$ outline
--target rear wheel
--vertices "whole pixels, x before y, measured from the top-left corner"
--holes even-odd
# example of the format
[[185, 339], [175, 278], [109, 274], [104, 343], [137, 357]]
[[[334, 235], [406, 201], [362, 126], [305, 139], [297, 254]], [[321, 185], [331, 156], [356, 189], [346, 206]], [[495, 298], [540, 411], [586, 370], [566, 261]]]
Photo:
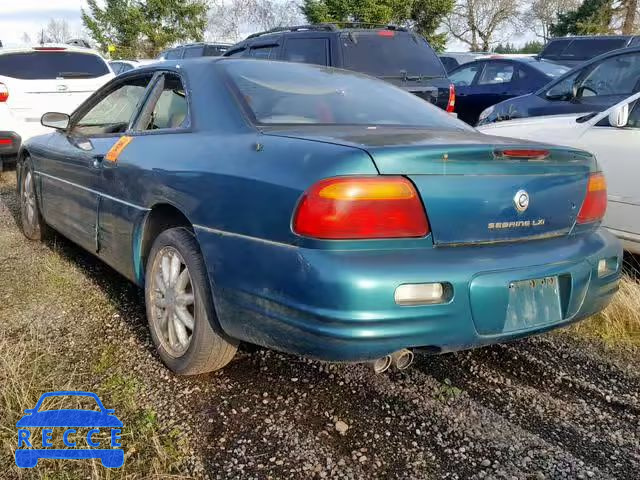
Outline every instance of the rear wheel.
[[215, 311], [209, 282], [201, 252], [192, 232], [184, 228], [172, 228], [161, 233], [153, 244], [146, 266], [145, 298], [148, 320], [153, 340], [164, 363], [176, 373], [187, 375], [197, 374], [217, 370], [225, 366], [233, 357], [237, 349], [238, 342], [227, 337], [220, 329]]
[[46, 226], [38, 206], [37, 195], [35, 187], [35, 179], [31, 167], [25, 163], [21, 179], [19, 191], [22, 229], [25, 236], [32, 240], [42, 240], [46, 232]]

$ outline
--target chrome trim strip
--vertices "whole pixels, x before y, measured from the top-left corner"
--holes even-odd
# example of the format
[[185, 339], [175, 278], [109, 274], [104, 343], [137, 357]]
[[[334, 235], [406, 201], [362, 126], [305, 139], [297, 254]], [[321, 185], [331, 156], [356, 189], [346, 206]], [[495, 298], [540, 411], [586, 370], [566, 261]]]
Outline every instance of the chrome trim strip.
[[439, 248], [452, 247], [479, 246], [488, 245], [496, 245], [510, 243], [521, 243], [529, 241], [556, 238], [568, 235], [571, 231], [571, 229], [563, 229], [540, 234], [522, 237], [512, 237], [494, 240], [486, 240], [450, 243], [435, 243], [434, 246]]
[[47, 174], [42, 172], [34, 171], [35, 175], [40, 175], [66, 184], [75, 187], [95, 194], [101, 197], [111, 200], [142, 211], [149, 211], [149, 208], [142, 207], [120, 199], [111, 196], [95, 190], [77, 184], [64, 179]]
[[221, 230], [203, 226], [201, 225], [193, 225], [195, 229], [201, 230], [210, 233], [212, 233], [223, 236], [227, 236], [260, 242], [268, 244], [275, 246], [291, 248], [301, 248], [298, 246], [274, 241], [246, 235]]

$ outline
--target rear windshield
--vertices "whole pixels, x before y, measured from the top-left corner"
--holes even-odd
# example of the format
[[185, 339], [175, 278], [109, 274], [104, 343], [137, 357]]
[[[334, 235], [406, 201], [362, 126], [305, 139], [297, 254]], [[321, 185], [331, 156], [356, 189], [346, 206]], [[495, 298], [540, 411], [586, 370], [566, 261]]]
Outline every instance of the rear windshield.
[[258, 60], [231, 60], [218, 63], [226, 72], [237, 99], [243, 104], [256, 124], [285, 124], [374, 125], [414, 126], [443, 129], [473, 130], [467, 125], [427, 102], [386, 82], [369, 78], [354, 72], [305, 64], [277, 62]]
[[398, 32], [391, 30], [381, 30], [383, 31], [345, 33], [341, 35], [341, 42], [344, 61], [344, 68], [380, 77], [402, 77], [406, 74], [411, 76], [420, 75], [432, 77], [445, 77], [446, 73], [440, 60], [426, 41], [420, 36], [404, 32]]
[[54, 51], [43, 52], [33, 51], [34, 52], [15, 53], [0, 55], [0, 75], [14, 78], [31, 80], [65, 78], [95, 78], [108, 74], [109, 70], [104, 60], [96, 55], [76, 52]]
[[603, 53], [626, 47], [628, 40], [627, 38], [590, 38], [588, 39], [579, 39], [571, 40], [571, 39], [551, 41], [539, 56], [542, 58], [548, 58], [572, 60], [585, 60], [593, 58]]
[[565, 66], [552, 63], [543, 60], [539, 61], [535, 61], [528, 64], [540, 71], [549, 77], [554, 78], [559, 77], [571, 69]]
[[540, 56], [542, 58], [558, 58], [571, 42], [571, 40], [551, 40], [547, 45], [541, 53]]

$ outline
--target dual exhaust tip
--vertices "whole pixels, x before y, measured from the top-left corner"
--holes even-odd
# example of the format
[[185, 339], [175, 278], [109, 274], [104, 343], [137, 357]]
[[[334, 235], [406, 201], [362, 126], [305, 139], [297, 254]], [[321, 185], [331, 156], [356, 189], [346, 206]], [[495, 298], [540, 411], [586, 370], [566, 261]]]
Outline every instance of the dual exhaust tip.
[[414, 353], [410, 350], [405, 348], [397, 351], [389, 355], [384, 356], [371, 362], [374, 373], [379, 374], [383, 373], [389, 369], [393, 365], [398, 370], [405, 370], [414, 362]]

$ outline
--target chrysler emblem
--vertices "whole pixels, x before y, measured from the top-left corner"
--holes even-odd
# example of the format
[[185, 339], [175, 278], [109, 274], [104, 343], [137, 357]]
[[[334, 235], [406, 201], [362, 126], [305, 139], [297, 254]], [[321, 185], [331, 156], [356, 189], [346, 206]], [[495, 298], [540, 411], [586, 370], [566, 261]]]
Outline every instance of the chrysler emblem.
[[513, 200], [515, 205], [515, 207], [518, 212], [522, 212], [526, 211], [529, 205], [530, 198], [528, 193], [524, 190], [519, 190], [515, 195]]

